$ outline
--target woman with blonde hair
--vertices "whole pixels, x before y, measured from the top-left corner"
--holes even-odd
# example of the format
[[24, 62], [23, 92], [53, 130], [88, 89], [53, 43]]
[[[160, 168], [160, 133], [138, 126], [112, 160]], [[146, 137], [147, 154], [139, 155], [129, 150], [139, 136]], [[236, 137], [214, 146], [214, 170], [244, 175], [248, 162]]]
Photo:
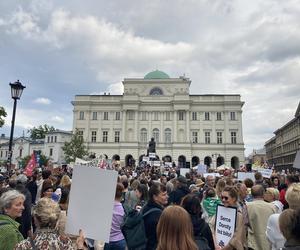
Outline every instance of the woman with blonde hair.
[[188, 212], [183, 208], [177, 205], [173, 205], [164, 209], [162, 214], [158, 223], [157, 231], [158, 243], [157, 250], [199, 250], [193, 238], [193, 228], [190, 216]]

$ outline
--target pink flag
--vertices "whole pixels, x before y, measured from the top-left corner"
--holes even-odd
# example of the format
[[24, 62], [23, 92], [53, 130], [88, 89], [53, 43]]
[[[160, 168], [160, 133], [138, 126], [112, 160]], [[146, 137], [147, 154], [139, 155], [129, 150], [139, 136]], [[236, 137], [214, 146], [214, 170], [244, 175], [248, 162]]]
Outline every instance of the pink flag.
[[24, 173], [27, 176], [32, 176], [33, 172], [33, 171], [36, 167], [36, 160], [35, 155], [36, 154], [32, 153], [31, 157], [25, 168]]

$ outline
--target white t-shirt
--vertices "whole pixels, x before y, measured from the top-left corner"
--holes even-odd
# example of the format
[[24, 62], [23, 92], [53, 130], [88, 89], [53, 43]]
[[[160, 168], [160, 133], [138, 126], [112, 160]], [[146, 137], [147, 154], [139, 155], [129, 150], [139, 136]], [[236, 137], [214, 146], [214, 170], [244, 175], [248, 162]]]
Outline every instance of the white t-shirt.
[[271, 215], [268, 220], [266, 232], [266, 236], [270, 243], [271, 243], [272, 249], [273, 250], [279, 250], [283, 247], [286, 240], [282, 234], [279, 228], [279, 218], [280, 214], [278, 213]]

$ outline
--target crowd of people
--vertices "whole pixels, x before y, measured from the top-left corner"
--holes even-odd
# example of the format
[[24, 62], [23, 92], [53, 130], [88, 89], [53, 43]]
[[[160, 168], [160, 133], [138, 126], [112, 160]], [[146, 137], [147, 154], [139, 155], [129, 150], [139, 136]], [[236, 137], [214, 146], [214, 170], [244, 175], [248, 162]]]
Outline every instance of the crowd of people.
[[[69, 195], [72, 184], [72, 173], [61, 170], [54, 173], [47, 169], [37, 169], [32, 176], [28, 177], [20, 171], [0, 176], [0, 250], [25, 249], [71, 249], [138, 250], [146, 249], [171, 250], [212, 250], [216, 249], [233, 250], [261, 250], [300, 249], [300, 186], [298, 173], [273, 172], [270, 178], [264, 178], [260, 172], [255, 172], [254, 180], [247, 178], [239, 181], [235, 171], [225, 170], [216, 175], [210, 169], [205, 177], [192, 168], [185, 176], [180, 175], [180, 169], [175, 167], [164, 168], [151, 166], [133, 168], [116, 166], [114, 170], [119, 172], [116, 188], [109, 242], [102, 243], [86, 238], [81, 230], [77, 235], [70, 235], [65, 232], [65, 227], [67, 218]], [[219, 205], [226, 207], [233, 207], [237, 209], [235, 230], [229, 242], [225, 245], [219, 246], [216, 240], [216, 213]], [[147, 243], [139, 248], [129, 248], [129, 240], [123, 230], [124, 220], [132, 210], [142, 216]]]

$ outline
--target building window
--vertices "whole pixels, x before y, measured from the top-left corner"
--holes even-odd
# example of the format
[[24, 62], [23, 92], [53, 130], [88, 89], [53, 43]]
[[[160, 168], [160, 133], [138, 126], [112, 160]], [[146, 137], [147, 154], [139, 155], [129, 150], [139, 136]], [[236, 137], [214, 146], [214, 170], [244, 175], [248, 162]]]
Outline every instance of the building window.
[[8, 157], [8, 151], [6, 151], [5, 156], [6, 157]]
[[102, 141], [106, 143], [108, 140], [108, 131], [103, 131]]
[[155, 142], [159, 142], [159, 129], [155, 128], [154, 130], [153, 128], [153, 137], [155, 141]]
[[50, 148], [49, 156], [53, 156], [53, 148]]
[[141, 120], [145, 121], [146, 119], [146, 113], [147, 115], [146, 111], [142, 111], [141, 114]]
[[197, 120], [197, 112], [192, 112], [192, 120], [195, 121]]
[[84, 112], [82, 111], [80, 111], [79, 116], [79, 120], [84, 120]]
[[134, 120], [134, 111], [130, 110], [129, 112], [128, 110], [128, 120]]
[[194, 131], [192, 131], [192, 143], [198, 143], [198, 132]]
[[163, 95], [163, 92], [160, 88], [156, 87], [152, 89], [151, 88], [150, 95]]
[[93, 112], [92, 115], [92, 120], [97, 120], [97, 112]]
[[120, 112], [116, 112], [115, 120], [120, 120]]
[[115, 142], [118, 143], [120, 142], [120, 131], [115, 131]]
[[170, 121], [171, 119], [171, 112], [167, 111], [166, 114], [166, 121]]
[[236, 120], [236, 112], [230, 112], [230, 120]]
[[79, 131], [77, 131], [78, 138], [82, 140], [83, 140], [83, 131], [81, 130]]
[[222, 120], [222, 113], [221, 112], [217, 112], [217, 120], [220, 121]]
[[210, 120], [210, 113], [209, 112], [205, 112], [205, 120], [208, 120], [206, 121]]
[[223, 143], [222, 140], [222, 132], [217, 132], [217, 144], [222, 144]]
[[104, 120], [108, 120], [108, 112], [104, 112], [103, 120], [104, 118]]
[[171, 143], [171, 129], [167, 128], [166, 130], [165, 128], [165, 143]]
[[51, 136], [51, 143], [53, 143], [53, 136]]
[[144, 127], [143, 129], [141, 129], [140, 137], [140, 141], [143, 143], [147, 143], [147, 131]]
[[47, 141], [49, 144], [50, 140], [50, 136], [47, 137]]
[[205, 132], [205, 142], [206, 144], [210, 144], [210, 132]]
[[182, 120], [180, 121], [184, 120], [184, 111], [178, 111], [178, 120]]
[[[19, 152], [19, 157], [22, 157], [22, 149], [20, 149]], [[2, 152], [1, 151], [1, 153], [2, 153]]]
[[54, 137], [54, 141], [56, 144], [57, 140], [57, 136]]
[[91, 142], [96, 142], [97, 132], [96, 131], [92, 131], [91, 134]]
[[159, 120], [159, 113], [160, 112], [156, 111], [154, 113], [154, 120], [157, 121]]
[[235, 132], [231, 132], [231, 144], [237, 144], [237, 133]]
[[3, 151], [1, 151], [0, 155], [1, 154], [0, 156], [2, 159], [3, 155]]

